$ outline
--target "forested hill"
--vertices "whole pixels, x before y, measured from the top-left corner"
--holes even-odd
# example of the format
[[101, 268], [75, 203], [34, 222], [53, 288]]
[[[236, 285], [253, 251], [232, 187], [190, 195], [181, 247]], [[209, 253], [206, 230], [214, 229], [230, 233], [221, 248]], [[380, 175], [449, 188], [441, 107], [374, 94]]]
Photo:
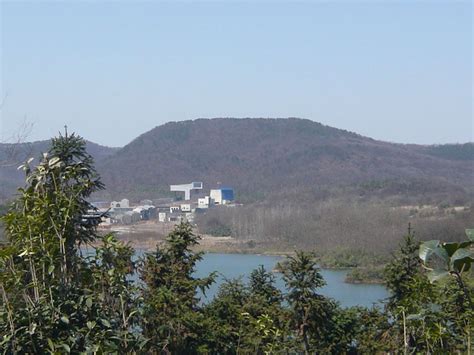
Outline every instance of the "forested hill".
[[[17, 188], [24, 186], [24, 175], [23, 171], [17, 169], [18, 166], [30, 158], [35, 158], [33, 162], [38, 162], [41, 155], [49, 150], [50, 146], [50, 140], [38, 141], [13, 144], [0, 143], [0, 201], [7, 199], [15, 192]], [[105, 158], [120, 149], [103, 146], [89, 141], [88, 140], [87, 147], [88, 152], [93, 155], [98, 164]]]
[[[243, 119], [217, 118], [167, 123], [141, 135], [123, 148], [109, 148], [88, 142], [88, 149], [95, 158], [97, 167], [108, 189], [103, 197], [112, 198], [127, 197], [131, 199], [154, 198], [169, 193], [169, 184], [203, 181], [206, 190], [220, 183], [234, 187], [238, 198], [243, 202], [267, 199], [305, 199], [309, 201], [324, 197], [335, 191], [342, 194], [421, 197], [460, 198], [468, 196], [472, 193], [474, 177], [474, 144], [428, 146], [395, 144], [379, 141], [340, 129], [329, 127], [313, 121], [293, 118], [285, 119]], [[3, 164], [0, 169], [1, 197], [9, 196], [22, 183], [22, 174], [16, 170], [17, 164]], [[16, 163], [29, 156], [39, 157], [39, 153], [47, 150], [49, 141], [22, 144], [14, 148]], [[12, 146], [4, 144], [0, 146], [0, 160], [5, 162], [5, 157], [12, 152]]]
[[170, 184], [203, 181], [206, 189], [221, 183], [235, 187], [238, 196], [245, 201], [276, 197], [282, 198], [290, 196], [312, 199], [324, 196], [329, 191], [343, 186], [358, 194], [376, 193], [390, 195], [422, 195], [437, 194], [462, 196], [472, 187], [474, 175], [474, 161], [469, 159], [474, 148], [474, 144], [435, 146], [403, 145], [378, 141], [343, 130], [329, 127], [313, 121], [293, 118], [285, 119], [241, 119], [219, 118], [167, 123], [153, 129], [137, 138], [120, 150], [101, 161], [99, 168], [112, 196], [152, 197], [168, 191]]

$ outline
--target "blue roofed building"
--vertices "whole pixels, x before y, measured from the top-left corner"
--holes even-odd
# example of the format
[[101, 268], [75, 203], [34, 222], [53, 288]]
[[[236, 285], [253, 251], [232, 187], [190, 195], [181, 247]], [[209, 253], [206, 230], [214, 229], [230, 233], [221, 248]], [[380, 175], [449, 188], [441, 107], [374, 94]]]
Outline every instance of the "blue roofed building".
[[213, 202], [217, 205], [222, 204], [228, 204], [233, 202], [235, 198], [234, 196], [234, 192], [233, 188], [229, 187], [221, 187], [217, 189], [212, 189], [210, 192], [210, 197], [215, 201]]

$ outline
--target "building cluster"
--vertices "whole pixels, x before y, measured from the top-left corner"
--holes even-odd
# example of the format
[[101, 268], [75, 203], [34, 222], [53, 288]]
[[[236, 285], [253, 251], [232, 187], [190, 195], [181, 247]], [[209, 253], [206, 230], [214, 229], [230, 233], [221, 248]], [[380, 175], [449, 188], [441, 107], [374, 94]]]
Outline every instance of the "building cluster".
[[163, 198], [152, 201], [150, 200], [144, 200], [137, 204], [132, 206], [127, 198], [120, 201], [104, 202], [98, 202], [94, 203], [98, 214], [103, 214], [103, 219], [106, 224], [120, 224], [127, 225], [148, 220], [156, 220], [159, 222], [178, 222], [184, 220], [192, 222], [195, 214], [203, 211], [214, 206], [223, 205], [233, 206], [234, 200], [234, 192], [232, 188], [228, 187], [220, 187], [216, 189], [211, 189], [208, 194], [202, 194], [203, 182], [193, 182], [189, 184], [175, 185], [170, 185], [170, 191], [179, 192], [184, 193], [184, 200], [176, 200], [172, 198]]
[[[198, 195], [197, 202], [200, 208], [208, 208], [213, 205], [219, 205], [232, 204], [234, 201], [234, 192], [232, 188], [228, 187], [220, 187], [216, 189], [211, 189], [209, 195], [199, 197], [199, 192]], [[193, 201], [191, 193], [196, 194], [196, 192], [203, 190], [203, 182], [192, 182], [188, 184], [174, 185], [170, 185], [170, 191], [179, 192], [184, 192], [184, 201]]]
[[134, 206], [130, 205], [129, 199], [123, 199], [120, 201], [112, 201], [110, 204], [106, 202], [97, 202], [92, 204], [98, 209], [98, 213], [103, 213], [104, 217], [104, 222], [107, 224], [132, 224], [144, 220], [151, 220], [157, 218], [157, 209], [151, 200], [146, 200], [140, 201], [140, 203]]

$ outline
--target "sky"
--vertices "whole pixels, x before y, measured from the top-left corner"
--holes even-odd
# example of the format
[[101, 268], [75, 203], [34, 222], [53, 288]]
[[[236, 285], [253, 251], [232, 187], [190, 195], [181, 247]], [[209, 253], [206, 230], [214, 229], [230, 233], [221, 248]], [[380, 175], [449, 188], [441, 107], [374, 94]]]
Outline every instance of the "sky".
[[27, 140], [49, 139], [66, 126], [89, 140], [108, 146], [123, 146], [139, 135], [163, 123], [206, 117], [301, 117], [382, 140], [403, 143], [435, 144], [474, 141], [473, 112], [473, 58], [472, 5], [470, 1], [282, 1], [215, 1], [211, 2], [181, 1], [172, 2], [88, 1], [25, 2], [0, 0], [1, 43], [0, 50], [0, 140], [6, 141], [29, 125]]

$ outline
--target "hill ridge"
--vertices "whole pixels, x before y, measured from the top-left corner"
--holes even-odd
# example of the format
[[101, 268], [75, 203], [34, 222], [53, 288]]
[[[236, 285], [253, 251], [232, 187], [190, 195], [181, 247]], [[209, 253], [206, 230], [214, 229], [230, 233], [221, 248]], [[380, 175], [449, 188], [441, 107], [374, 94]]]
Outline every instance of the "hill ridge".
[[[419, 180], [425, 179], [459, 187], [464, 190], [472, 179], [472, 164], [462, 164], [447, 153], [442, 157], [434, 154], [432, 146], [383, 142], [349, 131], [331, 127], [308, 119], [290, 118], [198, 118], [194, 120], [171, 122], [156, 127], [142, 134], [114, 154], [104, 159], [101, 169], [106, 183], [110, 186], [120, 186], [119, 191], [132, 194], [141, 189], [144, 195], [166, 193], [169, 184], [201, 180], [209, 187], [219, 182], [233, 185], [245, 195], [271, 195], [274, 189], [291, 189], [297, 186], [305, 190], [314, 190], [310, 184], [315, 183], [323, 186], [352, 185], [374, 180], [401, 179]], [[474, 145], [467, 143], [468, 150]]]
[[[88, 146], [108, 189], [105, 195], [111, 198], [128, 197], [132, 199], [151, 198], [169, 194], [169, 184], [203, 181], [206, 189], [220, 182], [234, 186], [238, 197], [244, 201], [274, 198], [280, 199], [294, 196], [317, 199], [336, 189], [350, 189], [352, 193], [365, 195], [368, 191], [360, 191], [360, 186], [389, 186], [390, 194], [409, 195], [420, 189], [422, 184], [431, 187], [420, 195], [440, 194], [468, 195], [472, 192], [474, 175], [474, 144], [468, 143], [457, 145], [422, 145], [385, 142], [307, 119], [291, 118], [198, 118], [193, 120], [168, 122], [143, 133], [122, 148], [111, 148], [88, 141]], [[22, 183], [21, 173], [0, 167], [1, 194], [6, 196]], [[46, 150], [48, 140], [25, 144], [32, 146], [35, 158], [41, 149]], [[0, 158], [5, 146], [0, 143]]]

